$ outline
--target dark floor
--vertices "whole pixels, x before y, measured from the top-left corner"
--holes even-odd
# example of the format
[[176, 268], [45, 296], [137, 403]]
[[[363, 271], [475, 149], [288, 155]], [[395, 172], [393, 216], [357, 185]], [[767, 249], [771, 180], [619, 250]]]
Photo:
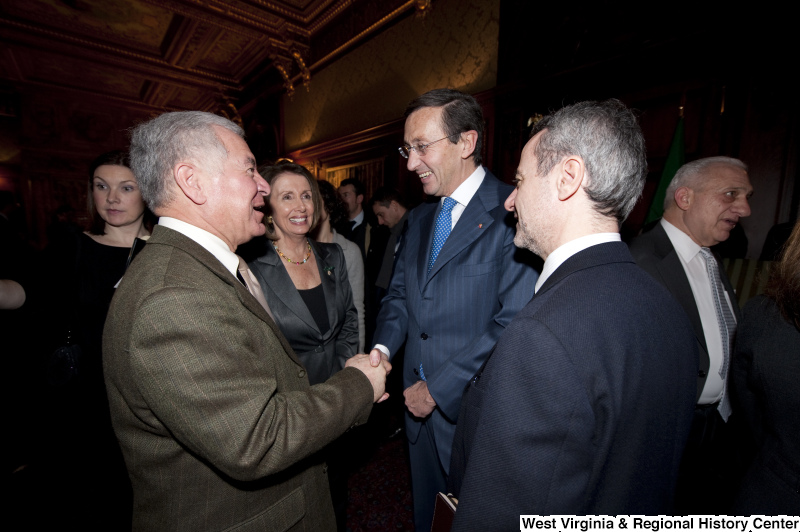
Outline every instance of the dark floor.
[[348, 483], [348, 493], [347, 530], [351, 532], [374, 531], [414, 531], [411, 490], [410, 473], [405, 433], [398, 428], [402, 426], [403, 406], [399, 396], [385, 405], [376, 405], [367, 428], [367, 446], [364, 450], [362, 460], [350, 477]]

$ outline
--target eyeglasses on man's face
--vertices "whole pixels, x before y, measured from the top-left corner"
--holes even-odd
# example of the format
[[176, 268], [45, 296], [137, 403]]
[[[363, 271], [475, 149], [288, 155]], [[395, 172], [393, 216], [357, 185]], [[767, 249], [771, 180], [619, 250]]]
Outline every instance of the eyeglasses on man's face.
[[406, 159], [408, 159], [412, 151], [416, 153], [420, 157], [424, 156], [428, 147], [436, 143], [454, 136], [456, 135], [450, 135], [440, 139], [430, 142], [426, 144], [410, 145], [405, 145], [398, 148], [398, 152]]

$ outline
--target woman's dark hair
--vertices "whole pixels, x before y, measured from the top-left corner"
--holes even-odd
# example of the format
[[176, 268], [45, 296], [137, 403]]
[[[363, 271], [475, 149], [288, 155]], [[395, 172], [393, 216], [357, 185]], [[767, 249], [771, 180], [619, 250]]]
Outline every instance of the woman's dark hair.
[[97, 168], [104, 165], [117, 166], [121, 166], [130, 169], [130, 164], [127, 150], [114, 150], [100, 155], [90, 164], [89, 171], [87, 205], [90, 221], [89, 233], [96, 235], [105, 235], [105, 222], [100, 215], [94, 202], [93, 195], [93, 181]]
[[317, 180], [318, 186], [322, 203], [329, 217], [329, 223], [332, 228], [338, 225], [341, 221], [347, 217], [348, 213], [345, 205], [339, 196], [334, 186], [326, 180]]
[[[277, 177], [284, 173], [289, 173], [299, 175], [305, 178], [309, 184], [312, 196], [312, 202], [314, 209], [311, 223], [309, 227], [309, 232], [313, 231], [319, 221], [322, 204], [320, 198], [320, 193], [316, 180], [306, 168], [301, 165], [287, 161], [282, 161], [272, 165], [263, 165], [258, 168], [259, 173], [271, 188]], [[276, 240], [277, 236], [274, 231], [274, 225], [266, 222], [266, 237], [272, 240]], [[271, 207], [268, 200], [265, 206], [265, 212], [271, 216]]]
[[800, 330], [800, 220], [795, 225], [782, 251], [780, 260], [774, 264], [765, 292], [770, 297], [775, 300], [784, 318]]

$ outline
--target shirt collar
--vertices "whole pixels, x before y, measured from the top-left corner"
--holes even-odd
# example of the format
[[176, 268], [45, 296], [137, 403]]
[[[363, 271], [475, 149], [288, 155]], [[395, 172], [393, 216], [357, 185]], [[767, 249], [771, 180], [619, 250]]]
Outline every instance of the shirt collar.
[[680, 256], [684, 263], [689, 263], [697, 254], [701, 248], [698, 244], [691, 239], [691, 237], [663, 218], [660, 222], [667, 235], [676, 251]]
[[239, 258], [235, 253], [231, 252], [228, 246], [223, 240], [209, 232], [181, 220], [174, 218], [162, 216], [158, 219], [158, 224], [180, 233], [194, 241], [218, 259], [228, 271], [229, 270], [235, 277], [238, 270]]
[[621, 241], [620, 233], [594, 233], [570, 241], [560, 246], [549, 255], [545, 261], [542, 272], [535, 286], [535, 293], [537, 293], [546, 280], [568, 259], [579, 252], [592, 246], [604, 243]]
[[355, 225], [352, 227], [356, 227], [359, 225], [364, 221], [364, 218], [365, 214], [363, 209], [362, 209], [357, 216], [350, 220], [351, 223], [355, 221]]
[[[462, 183], [458, 187], [449, 197], [453, 199], [459, 204], [466, 207], [469, 202], [483, 182], [486, 172], [485, 168], [482, 166], [478, 166], [472, 174]], [[444, 201], [444, 198], [441, 198], [440, 203]]]

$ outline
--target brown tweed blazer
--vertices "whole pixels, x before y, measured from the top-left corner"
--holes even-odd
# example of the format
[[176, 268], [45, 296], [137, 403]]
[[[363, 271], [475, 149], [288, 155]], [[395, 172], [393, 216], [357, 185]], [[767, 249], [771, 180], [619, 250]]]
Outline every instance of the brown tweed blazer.
[[134, 530], [160, 530], [315, 531], [336, 530], [324, 464], [315, 453], [351, 427], [367, 421], [374, 394], [368, 379], [359, 371], [348, 367], [323, 384], [310, 387], [303, 367], [273, 321], [242, 284], [211, 253], [181, 234], [158, 225], [147, 245], [132, 264], [113, 299], [105, 327], [103, 349], [105, 375], [114, 429], [121, 445], [134, 490]]

